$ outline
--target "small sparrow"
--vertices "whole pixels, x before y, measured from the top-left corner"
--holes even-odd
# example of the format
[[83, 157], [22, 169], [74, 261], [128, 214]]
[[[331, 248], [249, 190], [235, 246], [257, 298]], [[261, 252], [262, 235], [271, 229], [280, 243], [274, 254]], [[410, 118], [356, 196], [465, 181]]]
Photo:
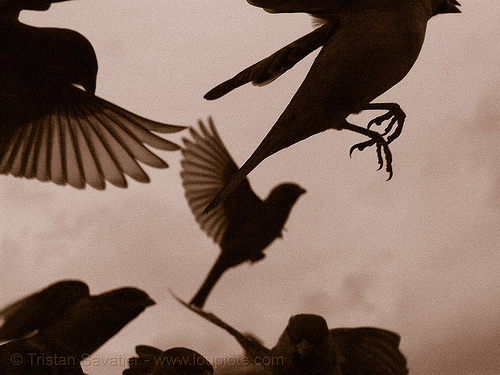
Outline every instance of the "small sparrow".
[[332, 375], [407, 375], [406, 360], [399, 350], [400, 336], [390, 331], [370, 327], [329, 329], [327, 323], [321, 316], [310, 314], [299, 314], [291, 317], [286, 328], [273, 348], [269, 350], [256, 340], [238, 331], [213, 314], [184, 302], [174, 295], [179, 302], [194, 312], [230, 333], [244, 349], [248, 357], [258, 364], [262, 364], [271, 373], [275, 375], [315, 375], [319, 374]]
[[[289, 104], [270, 131], [248, 160], [232, 177], [230, 181], [204, 211], [209, 212], [228, 196], [251, 171], [265, 159], [277, 152], [311, 136], [329, 129], [349, 130], [368, 136], [369, 140], [353, 146], [350, 151], [375, 145], [380, 167], [385, 163], [390, 180], [393, 174], [392, 157], [388, 145], [400, 135], [406, 115], [396, 103], [373, 103], [371, 102], [403, 79], [412, 67], [419, 54], [424, 40], [427, 22], [434, 15], [442, 13], [460, 13], [457, 0], [371, 0], [333, 1], [317, 0], [302, 1], [296, 0], [258, 0], [249, 2], [271, 12], [308, 12], [323, 26], [242, 72], [230, 80], [220, 85], [206, 95], [206, 99], [214, 99], [247, 82], [265, 83], [277, 77], [319, 46], [323, 45], [308, 74]], [[388, 112], [370, 121], [367, 128], [349, 123], [345, 118], [365, 110], [387, 110]], [[372, 124], [380, 125], [387, 120], [391, 120], [383, 134], [370, 130]], [[394, 132], [384, 139], [395, 126]]]
[[213, 368], [207, 359], [200, 354], [190, 349], [182, 347], [177, 347], [169, 349], [165, 351], [149, 346], [144, 345], [136, 346], [136, 352], [139, 357], [133, 357], [129, 359], [129, 368], [123, 371], [123, 375], [209, 375], [213, 374]]
[[209, 129], [200, 121], [200, 132], [190, 128], [193, 140], [183, 138], [184, 142], [181, 176], [188, 204], [196, 220], [204, 231], [220, 246], [221, 252], [203, 284], [190, 303], [201, 308], [215, 284], [226, 270], [247, 261], [254, 262], [261, 260], [265, 256], [263, 252], [276, 238], [282, 237], [283, 227], [295, 203], [305, 190], [296, 184], [286, 183], [276, 186], [265, 200], [261, 200], [251, 189], [248, 179], [244, 179], [231, 196], [209, 214], [204, 216], [203, 210], [238, 169], [220, 137], [211, 118], [209, 118]]
[[56, 340], [68, 346], [80, 360], [87, 357], [96, 350], [148, 307], [156, 303], [143, 291], [130, 287], [117, 289], [97, 295], [91, 296], [87, 285], [81, 281], [71, 280], [64, 280], [51, 285], [8, 306], [0, 311], [0, 317], [4, 319], [4, 323], [0, 328], [0, 341], [13, 340], [29, 336], [36, 337], [44, 337]]
[[79, 362], [73, 352], [65, 345], [55, 340], [42, 337], [34, 337], [11, 341], [0, 346], [0, 373], [3, 375], [84, 375]]
[[96, 189], [104, 189], [106, 181], [118, 187], [127, 188], [125, 174], [140, 182], [149, 182], [149, 178], [138, 162], [157, 168], [167, 168], [168, 164], [148, 149], [145, 145], [168, 151], [179, 150], [179, 146], [153, 133], [175, 133], [186, 127], [164, 124], [141, 117], [94, 95], [98, 66], [95, 52], [89, 41], [79, 33], [67, 29], [33, 27], [19, 22], [19, 13], [23, 10], [47, 10], [52, 3], [66, 0], [2, 0], [0, 7], [0, 174], [10, 174], [17, 177], [35, 178], [41, 181], [51, 181], [60, 185], [68, 184], [76, 188], [84, 188], [87, 184]]

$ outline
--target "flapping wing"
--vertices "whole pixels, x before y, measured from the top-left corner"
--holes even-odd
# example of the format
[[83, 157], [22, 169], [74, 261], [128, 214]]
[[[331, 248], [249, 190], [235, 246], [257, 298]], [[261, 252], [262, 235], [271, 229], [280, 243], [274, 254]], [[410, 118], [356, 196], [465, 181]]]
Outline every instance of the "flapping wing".
[[404, 356], [399, 350], [400, 337], [393, 332], [376, 328], [366, 327], [359, 328], [345, 328], [333, 329], [330, 331], [336, 345], [339, 350], [339, 357], [345, 360], [341, 365], [343, 375], [362, 375], [366, 374], [379, 375], [404, 375], [408, 374], [408, 370], [406, 366], [407, 362]]
[[105, 100], [85, 92], [73, 86], [49, 113], [31, 119], [13, 128], [0, 138], [0, 174], [13, 174], [17, 177], [34, 178], [43, 181], [51, 181], [60, 185], [68, 184], [77, 188], [84, 188], [87, 184], [97, 189], [105, 189], [105, 181], [122, 188], [128, 187], [125, 174], [140, 182], [149, 182], [149, 178], [138, 162], [157, 168], [165, 168], [169, 165], [147, 148], [145, 144], [158, 149], [170, 151], [179, 150], [179, 146], [154, 134], [153, 132], [171, 133], [186, 129], [182, 126], [168, 125], [146, 119], [130, 112]]
[[183, 158], [181, 162], [182, 169], [181, 176], [186, 198], [193, 214], [201, 227], [216, 243], [220, 242], [227, 228], [229, 219], [224, 206], [220, 205], [205, 216], [202, 211], [225, 185], [229, 177], [236, 172], [238, 168], [222, 141], [211, 118], [209, 118], [209, 129], [199, 120], [201, 134], [191, 127], [190, 129], [193, 140], [184, 138]]
[[229, 80], [224, 82], [205, 94], [204, 99], [213, 100], [221, 97], [234, 89], [251, 82], [255, 85], [265, 85], [273, 81], [290, 69], [297, 63], [305, 57], [321, 46], [325, 44], [335, 30], [336, 26], [333, 22], [329, 22], [289, 44], [268, 57], [247, 68]]

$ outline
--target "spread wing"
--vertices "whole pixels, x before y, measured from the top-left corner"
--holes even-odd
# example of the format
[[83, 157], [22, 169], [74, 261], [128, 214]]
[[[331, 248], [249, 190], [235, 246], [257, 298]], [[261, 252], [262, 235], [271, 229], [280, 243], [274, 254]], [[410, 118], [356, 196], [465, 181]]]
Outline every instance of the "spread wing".
[[284, 47], [268, 57], [247, 68], [229, 80], [224, 82], [205, 94], [204, 98], [210, 100], [216, 99], [245, 84], [251, 82], [255, 85], [265, 85], [273, 81], [290, 69], [301, 60], [308, 55], [321, 46], [325, 44], [335, 30], [337, 25], [333, 22], [329, 22]]
[[376, 328], [366, 327], [359, 328], [345, 328], [333, 329], [330, 331], [343, 362], [341, 366], [343, 375], [362, 375], [366, 374], [379, 375], [404, 375], [408, 374], [408, 370], [406, 366], [407, 362], [404, 356], [399, 350], [400, 337], [393, 332]]
[[149, 182], [149, 178], [138, 162], [157, 168], [167, 168], [167, 164], [144, 145], [146, 144], [155, 148], [168, 151], [179, 150], [179, 146], [154, 134], [153, 132], [168, 133], [178, 132], [186, 127], [163, 124], [143, 118], [105, 100], [90, 94], [76, 87], [72, 87], [54, 103], [50, 112], [35, 116], [29, 116], [28, 120], [7, 128], [0, 138], [0, 173], [52, 182], [61, 185], [68, 184], [77, 188], [84, 188], [87, 184], [97, 189], [105, 189], [105, 181], [122, 188], [127, 186], [125, 174], [140, 182]]
[[208, 214], [202, 214], [205, 208], [217, 194], [228, 182], [231, 176], [238, 170], [237, 166], [222, 141], [211, 118], [209, 118], [209, 129], [200, 121], [200, 133], [191, 127], [190, 129], [193, 140], [184, 138], [183, 158], [181, 162], [182, 169], [181, 176], [187, 200], [190, 208], [200, 226], [216, 243], [220, 242], [230, 223], [235, 221], [237, 216], [254, 205], [262, 202], [251, 189], [247, 178], [235, 190], [225, 202], [217, 207]]

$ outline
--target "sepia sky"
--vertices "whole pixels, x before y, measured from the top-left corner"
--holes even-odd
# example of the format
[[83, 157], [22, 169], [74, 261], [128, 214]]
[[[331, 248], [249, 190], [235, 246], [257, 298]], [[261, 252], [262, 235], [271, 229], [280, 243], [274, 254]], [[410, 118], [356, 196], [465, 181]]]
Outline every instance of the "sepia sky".
[[[364, 137], [346, 132], [329, 131], [310, 138], [265, 160], [249, 177], [253, 187], [263, 199], [278, 182], [293, 181], [308, 189], [291, 212], [283, 237], [266, 250], [266, 259], [253, 265], [245, 264], [224, 274], [210, 296], [205, 307], [240, 330], [254, 334], [273, 347], [291, 315], [305, 312], [323, 315], [331, 327], [373, 326], [394, 330], [402, 336], [401, 349], [407, 357], [411, 375], [496, 375], [500, 366], [500, 65], [500, 2], [496, 0], [462, 0], [462, 14], [440, 15], [429, 22], [425, 44], [418, 61], [406, 78], [376, 101], [398, 102], [408, 115], [402, 135], [392, 145], [394, 176], [389, 182], [385, 171], [377, 171], [376, 153], [373, 147], [349, 156], [349, 148]], [[127, 190], [110, 186], [103, 192], [77, 189], [0, 175], [0, 307], [62, 278], [80, 279], [88, 283], [93, 294], [128, 285], [143, 288], [157, 302], [98, 351], [93, 362], [82, 369], [89, 375], [120, 374], [135, 345], [148, 344], [165, 349], [176, 346], [189, 346], [214, 362], [242, 353], [234, 338], [179, 305], [169, 294], [169, 289], [188, 301], [204, 279], [220, 249], [198, 228], [184, 198], [179, 175], [180, 153], [159, 152], [171, 167], [162, 171], [144, 167], [153, 180], [148, 186], [131, 180]], [[313, 29], [308, 14], [273, 15], [251, 6], [244, 0], [81, 0], [53, 5], [47, 12], [23, 12], [21, 19], [31, 25], [71, 28], [85, 35], [93, 44], [100, 64], [96, 94], [148, 118], [179, 125], [191, 125], [212, 115], [227, 148], [241, 166], [277, 119], [304, 78], [317, 52], [311, 55], [273, 83], [264, 87], [244, 86], [214, 102], [205, 101], [202, 96], [215, 85]], [[363, 126], [375, 113], [352, 116], [351, 121]], [[179, 142], [186, 133], [166, 135]]]

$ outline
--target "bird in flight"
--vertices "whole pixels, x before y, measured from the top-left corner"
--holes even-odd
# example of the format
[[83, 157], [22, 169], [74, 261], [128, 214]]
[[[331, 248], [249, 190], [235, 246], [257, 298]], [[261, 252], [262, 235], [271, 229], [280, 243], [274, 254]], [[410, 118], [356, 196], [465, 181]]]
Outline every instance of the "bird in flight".
[[272, 375], [363, 375], [367, 374], [380, 375], [408, 375], [407, 362], [404, 356], [399, 350], [400, 336], [393, 332], [377, 328], [369, 327], [329, 329], [327, 323], [323, 317], [312, 314], [299, 314], [291, 317], [287, 326], [272, 349], [268, 349], [253, 337], [243, 334], [213, 314], [183, 301], [174, 295], [179, 302], [192, 311], [231, 334], [241, 346], [247, 355], [254, 363], [263, 365]]
[[95, 52], [90, 42], [81, 34], [68, 29], [33, 27], [19, 22], [19, 13], [23, 10], [46, 10], [53, 3], [67, 0], [1, 0], [0, 8], [0, 174], [8, 174], [18, 177], [35, 178], [41, 181], [51, 181], [60, 185], [68, 185], [81, 189], [88, 185], [100, 190], [105, 188], [106, 181], [118, 187], [127, 188], [125, 174], [140, 182], [149, 182], [149, 177], [138, 162], [157, 168], [167, 168], [168, 164], [144, 145], [163, 150], [172, 151], [180, 149], [178, 145], [153, 133], [173, 133], [183, 130], [184, 126], [168, 125], [141, 117], [95, 95], [98, 64]]
[[208, 119], [209, 128], [203, 122], [199, 122], [200, 131], [190, 128], [192, 140], [184, 138], [181, 176], [187, 202], [200, 227], [220, 246], [221, 252], [197, 294], [193, 298], [191, 303], [199, 307], [203, 306], [211, 290], [225, 271], [246, 261], [255, 262], [265, 257], [263, 251], [277, 238], [282, 237], [283, 228], [294, 205], [300, 196], [305, 193], [304, 189], [296, 184], [284, 183], [276, 186], [265, 200], [260, 199], [253, 191], [246, 178], [222, 204], [205, 216], [202, 211], [238, 169], [238, 168], [222, 141], [211, 118]]
[[7, 306], [0, 311], [0, 317], [4, 321], [0, 328], [0, 342], [28, 337], [41, 337], [56, 340], [69, 347], [80, 360], [85, 358], [96, 350], [148, 307], [156, 303], [144, 292], [136, 288], [128, 287], [113, 290], [97, 295], [90, 295], [88, 286], [83, 282], [76, 280], [62, 280]]
[[[373, 103], [372, 101], [403, 79], [409, 71], [418, 57], [424, 40], [428, 20], [435, 15], [443, 13], [459, 13], [458, 2], [454, 0], [355, 0], [350, 1], [332, 0], [247, 0], [250, 4], [264, 8], [267, 12], [279, 13], [307, 12], [322, 26], [243, 71], [231, 79], [221, 84], [206, 94], [205, 98], [210, 100], [218, 98], [235, 88], [249, 82], [265, 84], [277, 78], [318, 47], [323, 46], [306, 77], [286, 108], [259, 146], [205, 210], [207, 213], [225, 199], [251, 171], [265, 159], [277, 152], [311, 136], [329, 129], [348, 130], [367, 136], [369, 140], [352, 146], [351, 151], [375, 145], [380, 168], [385, 163], [389, 178], [393, 176], [392, 159], [389, 144], [400, 135], [406, 115], [397, 103]], [[364, 110], [388, 110], [384, 114], [370, 121], [366, 128], [347, 122], [346, 117]], [[371, 125], [381, 125], [386, 121], [390, 122], [382, 134], [372, 130]]]

